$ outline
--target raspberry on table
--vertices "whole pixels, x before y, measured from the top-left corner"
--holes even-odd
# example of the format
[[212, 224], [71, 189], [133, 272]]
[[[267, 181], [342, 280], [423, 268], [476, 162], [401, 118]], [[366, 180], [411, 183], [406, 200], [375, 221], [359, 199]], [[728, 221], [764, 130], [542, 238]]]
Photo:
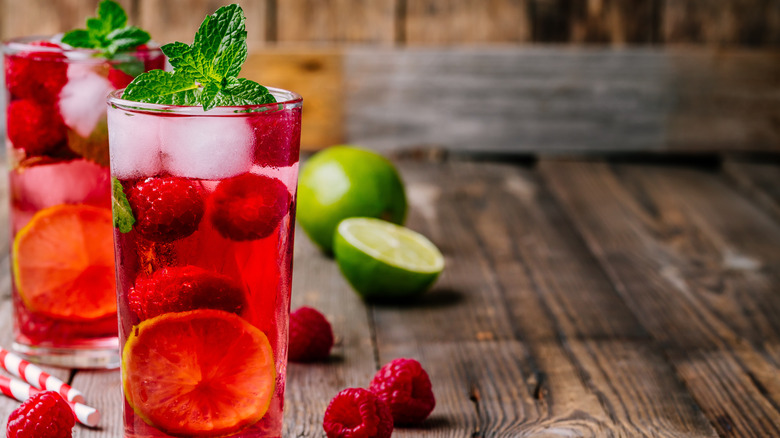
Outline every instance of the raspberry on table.
[[293, 362], [307, 362], [327, 359], [334, 342], [333, 332], [330, 324], [320, 312], [313, 308], [303, 306], [290, 314], [289, 343], [288, 358]]
[[211, 197], [210, 214], [211, 221], [215, 228], [223, 237], [238, 241], [254, 240], [268, 237], [276, 228], [289, 210], [291, 200], [291, 196], [285, 184], [280, 180], [263, 175], [247, 173], [223, 180], [217, 186]]
[[75, 418], [69, 405], [61, 395], [52, 391], [43, 391], [26, 400], [15, 410], [9, 416], [6, 429], [6, 438], [71, 438], [73, 428], [75, 424]]
[[48, 154], [55, 149], [66, 140], [66, 128], [57, 108], [53, 104], [42, 103], [29, 99], [11, 101], [7, 109], [7, 135], [14, 148], [23, 149], [28, 157]]
[[[6, 84], [12, 98], [29, 98], [41, 102], [55, 103], [58, 98], [59, 93], [67, 81], [67, 64], [63, 61], [67, 58], [62, 52], [51, 50], [45, 50], [30, 52], [23, 52], [7, 56], [5, 72], [6, 76]], [[28, 45], [52, 49], [61, 47], [56, 44], [46, 41], [29, 42]]]
[[384, 402], [369, 391], [361, 388], [347, 388], [336, 395], [331, 401], [327, 408], [324, 416], [323, 427], [328, 438], [390, 438], [393, 428], [393, 420], [389, 409]]
[[214, 309], [235, 313], [240, 315], [246, 306], [246, 299], [240, 286], [230, 277], [195, 266], [186, 266], [182, 267], [167, 267], [156, 271], [149, 277], [139, 277], [128, 294], [129, 307], [138, 317], [140, 321], [170, 312], [181, 312], [199, 309]]
[[429, 376], [418, 361], [413, 359], [399, 358], [388, 363], [379, 370], [371, 381], [370, 390], [386, 403], [391, 410], [395, 425], [419, 423], [426, 419], [435, 407], [435, 400]]
[[154, 242], [167, 243], [189, 236], [196, 231], [205, 212], [205, 204], [196, 182], [185, 178], [177, 177], [149, 177], [135, 184], [128, 192], [128, 199], [136, 222], [133, 228], [143, 237]]

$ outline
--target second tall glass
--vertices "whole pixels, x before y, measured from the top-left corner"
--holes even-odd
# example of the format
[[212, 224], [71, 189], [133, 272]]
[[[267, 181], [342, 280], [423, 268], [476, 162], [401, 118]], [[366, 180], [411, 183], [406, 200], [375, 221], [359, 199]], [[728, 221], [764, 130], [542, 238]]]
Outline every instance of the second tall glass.
[[7, 111], [7, 146], [10, 183], [13, 287], [14, 348], [36, 362], [79, 368], [113, 368], [118, 366], [114, 265], [112, 240], [108, 143], [105, 98], [110, 91], [126, 86], [136, 74], [164, 66], [164, 57], [160, 50], [143, 47], [135, 53], [122, 53], [109, 60], [93, 50], [64, 48], [50, 38], [31, 37], [4, 43]]
[[201, 107], [168, 106], [127, 101], [116, 91], [109, 99], [108, 121], [114, 196], [115, 236], [126, 437], [211, 436], [248, 437], [281, 437], [292, 267], [293, 232], [300, 135], [301, 97], [285, 90], [269, 89], [279, 103], [241, 107], [217, 107], [205, 113]]

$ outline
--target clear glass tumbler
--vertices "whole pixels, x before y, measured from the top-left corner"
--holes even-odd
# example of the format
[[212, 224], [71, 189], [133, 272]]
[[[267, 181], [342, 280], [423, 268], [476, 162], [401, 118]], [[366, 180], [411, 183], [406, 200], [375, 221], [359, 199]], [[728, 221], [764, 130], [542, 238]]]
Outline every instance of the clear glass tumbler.
[[63, 48], [49, 37], [28, 37], [3, 43], [5, 71], [8, 164], [10, 185], [13, 291], [14, 349], [36, 362], [70, 367], [89, 368], [114, 368], [119, 365], [110, 194], [108, 139], [105, 100], [108, 92], [125, 86], [140, 72], [164, 66], [164, 57], [160, 50], [142, 46], [137, 52], [120, 54], [109, 60], [92, 50]]
[[294, 219], [300, 137], [302, 98], [295, 93], [270, 88], [278, 103], [243, 107], [217, 107], [205, 113], [201, 107], [167, 106], [122, 100], [120, 90], [109, 96], [108, 121], [115, 217], [120, 225], [114, 231], [116, 259], [125, 428], [125, 437], [212, 436], [247, 437], [281, 437], [292, 268]]

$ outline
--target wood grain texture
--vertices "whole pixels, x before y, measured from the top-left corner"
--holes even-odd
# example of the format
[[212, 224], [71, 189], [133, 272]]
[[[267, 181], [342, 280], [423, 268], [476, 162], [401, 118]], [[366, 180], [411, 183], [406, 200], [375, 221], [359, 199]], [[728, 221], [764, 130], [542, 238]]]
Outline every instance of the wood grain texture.
[[409, 46], [426, 45], [505, 43], [515, 43], [531, 41], [531, 25], [528, 14], [528, 0], [397, 0], [405, 3], [405, 13], [403, 17], [404, 43]]
[[736, 45], [751, 46], [776, 47], [780, 44], [780, 3], [773, 0], [734, 0], [722, 2], [713, 2], [705, 0], [661, 0], [663, 21], [661, 30], [663, 39], [667, 44], [686, 43], [698, 43], [713, 46], [732, 46]]
[[205, 16], [211, 14], [221, 6], [237, 2], [243, 8], [246, 19], [246, 26], [251, 49], [258, 46], [266, 39], [267, 11], [267, 0], [137, 0], [138, 4], [137, 24], [149, 32], [154, 40], [163, 43], [178, 41], [191, 44], [194, 36]]
[[[70, 30], [74, 28], [84, 28], [87, 17], [94, 16], [95, 10], [99, 0], [61, 0], [57, 1], [45, 0], [27, 0], [23, 1], [9, 0], [3, 0], [0, 4], [0, 28], [4, 39], [30, 35], [50, 35]], [[116, 0], [123, 6], [127, 12], [131, 23], [135, 23], [135, 12], [133, 0]]]
[[553, 48], [429, 49], [382, 50], [352, 49], [345, 52], [346, 130], [348, 141], [384, 151], [432, 146], [471, 153], [507, 153], [532, 152], [544, 154], [649, 151], [721, 151], [725, 150], [776, 151], [780, 148], [780, 96], [766, 91], [780, 86], [780, 54], [769, 52], [716, 52], [689, 50], [623, 49], [625, 50]]
[[336, 345], [332, 351], [331, 358], [327, 363], [302, 364], [288, 363], [288, 379], [285, 396], [285, 437], [313, 437], [324, 436], [322, 425], [325, 410], [330, 400], [340, 391], [348, 387], [365, 387], [377, 369], [368, 310], [342, 277], [334, 261], [324, 256], [300, 230], [296, 235], [292, 299], [291, 304], [292, 311], [303, 305], [316, 308], [324, 314], [331, 324], [336, 338]]
[[659, 36], [659, 29], [661, 17], [659, 12], [661, 0], [642, 0], [634, 1], [612, 0], [586, 0], [580, 1], [558, 0], [531, 0], [530, 9], [532, 14], [533, 40], [539, 42], [603, 43], [616, 45], [657, 43]]
[[392, 45], [395, 41], [395, 32], [396, 0], [378, 0], [374, 1], [354, 0], [279, 0], [277, 4], [276, 26], [277, 30], [277, 41], [285, 43], [360, 43], [378, 45]]
[[769, 214], [773, 215], [776, 220], [780, 221], [780, 164], [768, 162], [749, 162], [730, 159], [723, 162], [723, 167], [724, 173], [730, 177], [735, 183], [742, 190], [759, 205], [765, 209]]
[[[453, 162], [434, 166], [403, 163], [400, 167], [410, 193], [411, 212], [408, 225], [430, 236], [447, 258], [447, 267], [437, 286], [413, 306], [376, 306], [373, 311], [380, 364], [397, 357], [414, 357], [439, 373], [435, 387], [447, 389], [443, 398], [439, 393], [436, 414], [447, 413], [450, 423], [440, 426], [435, 415], [427, 426], [445, 436], [612, 436], [715, 436], [714, 431], [675, 377], [664, 357], [653, 346], [648, 335], [613, 289], [582, 241], [532, 173], [512, 166]], [[470, 411], [462, 396], [470, 393], [474, 411]], [[619, 362], [620, 370], [608, 365]], [[451, 395], [453, 388], [463, 395]]]
[[780, 336], [780, 298], [776, 293], [778, 252], [780, 248], [780, 226], [712, 174], [700, 170], [630, 166], [609, 166], [603, 163], [544, 162], [541, 170], [591, 249], [605, 268], [613, 283], [640, 321], [667, 352], [678, 373], [718, 432], [732, 436], [772, 436], [780, 433], [778, 364], [767, 357], [767, 345], [776, 345]]

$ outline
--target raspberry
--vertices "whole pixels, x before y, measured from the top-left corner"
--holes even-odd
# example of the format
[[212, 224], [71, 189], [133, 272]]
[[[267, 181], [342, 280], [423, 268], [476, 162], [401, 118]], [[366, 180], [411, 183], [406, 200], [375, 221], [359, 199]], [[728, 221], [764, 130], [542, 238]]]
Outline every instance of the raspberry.
[[7, 122], [8, 137], [15, 148], [24, 150], [28, 156], [40, 156], [52, 152], [66, 140], [66, 129], [63, 121], [57, 109], [52, 105], [39, 103], [28, 99], [12, 101], [8, 107]]
[[289, 209], [291, 200], [291, 196], [284, 183], [277, 179], [262, 175], [247, 173], [221, 181], [211, 197], [210, 218], [215, 228], [223, 237], [238, 241], [254, 240], [267, 237], [274, 231]]
[[299, 161], [300, 134], [300, 121], [301, 113], [299, 108], [290, 110], [265, 114], [259, 114], [253, 117], [251, 123], [254, 128], [256, 140], [255, 162], [261, 166], [278, 167], [287, 167]]
[[61, 395], [52, 391], [43, 391], [26, 400], [15, 410], [9, 416], [6, 429], [6, 438], [72, 438], [72, 429], [75, 424], [75, 419], [70, 407]]
[[196, 183], [187, 179], [178, 177], [152, 177], [139, 182], [130, 189], [127, 197], [136, 221], [134, 228], [140, 235], [154, 242], [167, 243], [190, 235], [196, 231], [204, 213], [204, 202]]
[[110, 67], [108, 71], [107, 78], [114, 88], [118, 89], [125, 88], [134, 78], [134, 77], [116, 68]]
[[328, 359], [331, 349], [334, 343], [334, 338], [331, 326], [327, 320], [320, 312], [313, 308], [309, 307], [302, 307], [290, 314], [289, 343], [289, 360], [296, 362], [304, 362]]
[[244, 294], [240, 286], [227, 276], [195, 266], [164, 268], [155, 272], [149, 277], [139, 277], [129, 292], [128, 300], [130, 309], [142, 320], [154, 317], [168, 312], [180, 312], [199, 309], [215, 309], [240, 314], [246, 306]]
[[328, 438], [390, 438], [393, 428], [393, 420], [389, 409], [385, 403], [371, 392], [361, 388], [348, 388], [338, 393], [332, 400], [325, 411], [323, 426]]
[[401, 358], [389, 362], [379, 370], [371, 381], [370, 390], [386, 403], [390, 408], [395, 424], [415, 424], [424, 421], [435, 407], [435, 400], [429, 376], [417, 360]]
[[[55, 102], [60, 91], [67, 81], [67, 64], [62, 60], [66, 59], [65, 55], [58, 51], [37, 51], [33, 52], [22, 52], [8, 56], [6, 62], [6, 84], [12, 98], [31, 98], [41, 102]], [[60, 48], [57, 44], [46, 41], [31, 42], [28, 45], [51, 48]]]

